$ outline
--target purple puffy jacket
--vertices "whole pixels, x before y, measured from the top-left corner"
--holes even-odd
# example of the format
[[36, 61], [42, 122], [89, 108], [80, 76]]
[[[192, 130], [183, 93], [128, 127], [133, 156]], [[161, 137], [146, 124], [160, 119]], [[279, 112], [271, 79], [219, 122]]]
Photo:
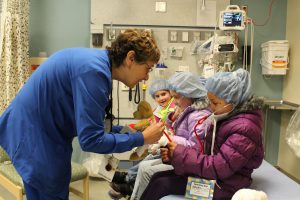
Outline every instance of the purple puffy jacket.
[[[199, 147], [199, 143], [196, 136], [194, 132], [194, 128], [198, 121], [200, 119], [205, 116], [207, 116], [211, 114], [211, 113], [208, 109], [197, 110], [193, 107], [189, 106], [180, 114], [174, 123], [173, 126], [175, 133], [172, 140], [176, 143], [184, 146], [188, 146], [190, 147], [196, 145]], [[204, 137], [207, 124], [202, 124], [196, 127], [197, 133], [200, 137], [202, 140]], [[168, 117], [167, 122], [170, 126], [171, 125], [171, 121]]]
[[209, 155], [212, 133], [212, 128], [206, 138], [207, 155], [199, 154], [197, 149], [193, 148], [186, 148], [178, 144], [174, 152], [172, 163], [176, 174], [181, 175], [193, 176], [217, 180], [217, 185], [215, 186], [214, 199], [230, 199], [235, 192], [240, 189], [249, 187], [252, 181], [251, 176], [253, 169], [257, 168], [261, 165], [264, 155], [262, 139], [263, 118], [261, 110], [254, 110], [252, 111], [242, 112], [217, 123], [216, 136], [214, 150], [214, 155]]

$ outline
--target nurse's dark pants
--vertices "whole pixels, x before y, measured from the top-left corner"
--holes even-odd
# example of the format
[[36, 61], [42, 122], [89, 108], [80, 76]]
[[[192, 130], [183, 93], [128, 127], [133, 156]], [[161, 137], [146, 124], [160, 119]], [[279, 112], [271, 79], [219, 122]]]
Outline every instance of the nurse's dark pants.
[[25, 190], [27, 200], [68, 200], [68, 196], [67, 194], [65, 198], [55, 197], [56, 196], [46, 194], [40, 191], [28, 184], [24, 182], [23, 181]]

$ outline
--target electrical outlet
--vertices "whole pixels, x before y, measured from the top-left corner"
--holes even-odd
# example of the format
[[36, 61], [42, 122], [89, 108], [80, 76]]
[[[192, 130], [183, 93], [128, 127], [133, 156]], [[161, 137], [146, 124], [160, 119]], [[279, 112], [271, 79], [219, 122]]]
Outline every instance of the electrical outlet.
[[177, 42], [177, 31], [171, 31], [170, 34], [170, 41], [173, 42]]
[[110, 41], [115, 39], [116, 37], [116, 30], [114, 29], [109, 29], [108, 32], [108, 40]]
[[187, 31], [182, 31], [182, 42], [189, 42], [189, 32]]

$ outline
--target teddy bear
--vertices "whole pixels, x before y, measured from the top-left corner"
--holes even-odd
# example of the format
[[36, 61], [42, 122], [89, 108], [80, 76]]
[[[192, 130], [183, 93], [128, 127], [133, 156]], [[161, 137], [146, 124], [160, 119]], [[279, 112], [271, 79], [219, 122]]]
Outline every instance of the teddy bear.
[[141, 119], [138, 123], [131, 125], [131, 127], [138, 131], [142, 131], [147, 127], [148, 127], [154, 118], [153, 112], [151, 107], [149, 103], [145, 101], [142, 101], [138, 104], [137, 111], [134, 112], [133, 115], [135, 119]]

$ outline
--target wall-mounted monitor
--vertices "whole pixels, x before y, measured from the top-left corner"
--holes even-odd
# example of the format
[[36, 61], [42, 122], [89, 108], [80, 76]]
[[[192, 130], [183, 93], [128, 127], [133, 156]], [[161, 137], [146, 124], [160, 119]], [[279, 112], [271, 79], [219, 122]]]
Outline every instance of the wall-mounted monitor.
[[238, 6], [234, 5], [231, 5], [227, 7], [226, 10], [220, 12], [219, 22], [219, 26], [220, 30], [244, 30], [245, 26], [246, 16], [245, 11], [241, 10], [240, 9]]

